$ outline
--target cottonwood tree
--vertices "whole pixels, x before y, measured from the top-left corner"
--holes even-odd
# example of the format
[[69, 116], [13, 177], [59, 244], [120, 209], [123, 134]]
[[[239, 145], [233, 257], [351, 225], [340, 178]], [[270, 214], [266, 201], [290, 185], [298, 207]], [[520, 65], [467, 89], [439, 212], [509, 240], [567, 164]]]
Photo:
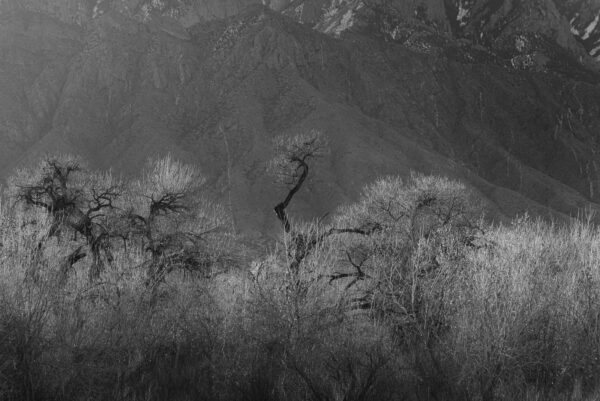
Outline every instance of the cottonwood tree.
[[470, 249], [483, 246], [482, 209], [478, 200], [462, 183], [445, 178], [413, 174], [406, 182], [398, 177], [389, 177], [379, 180], [365, 188], [360, 201], [341, 210], [337, 218], [338, 224], [377, 224], [382, 228], [377, 234], [369, 238], [346, 238], [347, 269], [337, 272], [331, 276], [331, 280], [347, 280], [348, 287], [364, 282], [361, 295], [355, 299], [361, 307], [369, 309], [380, 318], [389, 319], [396, 329], [405, 332], [408, 328], [427, 327], [430, 334], [440, 335], [444, 330], [444, 323], [447, 312], [442, 308], [445, 295], [451, 291], [453, 283], [461, 276], [460, 268], [464, 263], [465, 256]]
[[[273, 146], [275, 155], [269, 165], [268, 170], [276, 180], [287, 188], [287, 192], [281, 201], [275, 205], [274, 210], [284, 232], [284, 240], [285, 256], [282, 283], [274, 277], [264, 282], [270, 288], [268, 296], [278, 298], [282, 304], [282, 308], [289, 316], [285, 319], [289, 324], [290, 338], [301, 338], [303, 324], [316, 316], [320, 317], [313, 327], [322, 326], [326, 322], [335, 321], [341, 316], [331, 297], [331, 288], [325, 279], [330, 262], [331, 239], [343, 234], [350, 235], [369, 236], [381, 228], [376, 224], [365, 224], [337, 226], [324, 224], [320, 221], [309, 223], [294, 220], [287, 214], [290, 204], [306, 182], [309, 175], [311, 164], [328, 153], [328, 144], [320, 132], [314, 130], [294, 136], [281, 136], [274, 139]], [[279, 271], [276, 256], [270, 263], [270, 271]]]
[[72, 156], [47, 158], [36, 170], [21, 170], [11, 180], [17, 200], [29, 206], [43, 208], [52, 218], [52, 224], [46, 237], [58, 237], [71, 235], [76, 243], [80, 235], [85, 241], [66, 256], [60, 268], [64, 277], [78, 261], [91, 256], [90, 279], [96, 279], [107, 263], [112, 264], [114, 247], [121, 245], [126, 252], [128, 243], [139, 242], [150, 257], [144, 263], [148, 268], [149, 282], [156, 283], [172, 270], [180, 268], [208, 273], [211, 267], [223, 258], [224, 250], [230, 238], [225, 234], [229, 221], [222, 207], [205, 196], [205, 179], [195, 167], [177, 162], [169, 156], [148, 163], [141, 178], [123, 183], [117, 181], [109, 174], [93, 173], [83, 168], [81, 162]]
[[219, 243], [226, 237], [218, 236], [224, 233], [229, 225], [229, 219], [223, 208], [211, 200], [206, 195], [205, 180], [196, 167], [178, 162], [168, 156], [164, 158], [149, 161], [141, 179], [131, 184], [127, 208], [124, 215], [129, 222], [127, 238], [140, 240], [144, 250], [150, 254], [150, 258], [147, 262], [149, 283], [157, 283], [167, 274], [175, 269], [186, 269], [210, 274], [210, 268], [221, 255]]
[[287, 209], [295, 196], [305, 183], [308, 176], [311, 163], [326, 155], [329, 151], [327, 142], [319, 131], [311, 130], [311, 131], [293, 136], [282, 136], [274, 138], [273, 147], [275, 155], [269, 164], [268, 171], [275, 177], [276, 181], [286, 186], [288, 191], [284, 199], [274, 207], [274, 211], [284, 230], [290, 237], [290, 244], [288, 251], [290, 258], [289, 270], [297, 275], [301, 264], [319, 244], [332, 235], [350, 233], [364, 235], [370, 235], [380, 227], [376, 224], [362, 224], [358, 226], [341, 228], [335, 227], [317, 227], [311, 230], [301, 229], [302, 225], [294, 225], [288, 215]]
[[[286, 190], [280, 201], [274, 205], [274, 212], [284, 232], [284, 255], [276, 253], [257, 268], [256, 295], [261, 298], [257, 305], [266, 310], [258, 316], [268, 316], [269, 322], [264, 325], [281, 330], [280, 338], [284, 339], [273, 359], [283, 364], [283, 368], [293, 372], [296, 379], [304, 384], [304, 389], [316, 399], [327, 399], [340, 388], [349, 397], [353, 394], [367, 394], [379, 375], [379, 370], [385, 363], [378, 361], [371, 366], [369, 362], [376, 354], [369, 352], [361, 356], [354, 355], [343, 362], [348, 370], [327, 366], [335, 377], [336, 385], [321, 382], [321, 378], [312, 374], [313, 368], [324, 361], [319, 358], [307, 357], [303, 351], [305, 344], [320, 344], [324, 342], [330, 344], [321, 348], [324, 353], [327, 349], [338, 355], [340, 350], [331, 334], [340, 327], [346, 315], [340, 292], [329, 284], [330, 267], [336, 263], [335, 238], [345, 235], [367, 237], [372, 235], [381, 228], [371, 222], [347, 225], [327, 224], [322, 221], [308, 222], [291, 218], [288, 208], [306, 183], [317, 161], [329, 153], [327, 142], [320, 132], [314, 130], [297, 135], [276, 137], [273, 142], [274, 156], [267, 169]], [[351, 323], [345, 328], [351, 331]], [[359, 366], [368, 366], [363, 371]]]
[[444, 391], [452, 388], [453, 379], [447, 376], [447, 356], [453, 352], [446, 348], [445, 338], [450, 332], [453, 317], [458, 313], [464, 284], [467, 280], [469, 257], [472, 249], [490, 245], [484, 242], [481, 217], [482, 209], [478, 200], [463, 184], [446, 178], [413, 174], [406, 180], [396, 177], [383, 178], [365, 188], [359, 201], [340, 210], [335, 218], [336, 224], [345, 225], [377, 224], [381, 229], [370, 236], [346, 236], [339, 241], [341, 263], [337, 265], [337, 271], [330, 275], [330, 280], [344, 285], [349, 295], [349, 308], [363, 310], [378, 323], [388, 328], [395, 338], [394, 342], [401, 350], [415, 356], [412, 362], [414, 371], [424, 377], [433, 373], [437, 384], [427, 391], [439, 392], [434, 398], [444, 399]]
[[85, 244], [78, 247], [66, 257], [62, 265], [62, 275], [66, 275], [73, 265], [91, 253], [92, 259], [90, 274], [91, 279], [97, 277], [103, 269], [105, 261], [112, 264], [113, 257], [110, 244], [111, 234], [108, 222], [115, 212], [114, 202], [120, 195], [122, 191], [121, 185], [109, 174], [92, 174], [85, 170], [76, 158], [68, 156], [46, 158], [36, 170], [22, 170], [11, 179], [17, 200], [29, 206], [42, 208], [52, 216], [53, 220], [47, 237], [58, 236], [65, 231], [73, 234], [75, 240], [79, 234], [84, 238]]

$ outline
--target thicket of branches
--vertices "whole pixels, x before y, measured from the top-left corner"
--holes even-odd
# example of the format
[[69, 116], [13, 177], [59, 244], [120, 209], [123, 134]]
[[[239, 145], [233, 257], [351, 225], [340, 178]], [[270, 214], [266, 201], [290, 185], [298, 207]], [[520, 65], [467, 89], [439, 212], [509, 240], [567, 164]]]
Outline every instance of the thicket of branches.
[[149, 162], [139, 179], [124, 182], [111, 175], [87, 171], [80, 161], [70, 156], [47, 158], [35, 170], [20, 170], [11, 180], [10, 188], [12, 197], [25, 212], [32, 208], [38, 208], [46, 212], [51, 220], [51, 225], [37, 246], [38, 251], [43, 251], [47, 241], [58, 236], [65, 246], [75, 248], [64, 257], [61, 266], [61, 280], [65, 280], [75, 264], [84, 259], [89, 258], [89, 281], [97, 280], [103, 270], [114, 262], [113, 251], [120, 248], [136, 247], [148, 256], [143, 264], [148, 276], [149, 283], [155, 283], [175, 269], [185, 269], [208, 274], [221, 258], [223, 235], [228, 229], [228, 217], [220, 206], [203, 193], [205, 180], [196, 168], [172, 160], [170, 156]]
[[50, 157], [34, 168], [18, 171], [10, 180], [0, 203], [0, 396], [1, 400], [398, 400], [472, 400], [597, 399], [600, 374], [600, 230], [585, 221], [559, 227], [522, 217], [510, 226], [495, 226], [484, 222], [479, 201], [462, 183], [446, 178], [413, 174], [405, 178], [384, 177], [365, 187], [356, 202], [339, 208], [328, 217], [308, 222], [292, 215], [290, 207], [330, 149], [323, 135], [314, 131], [300, 135], [276, 137], [268, 170], [280, 185], [281, 195], [273, 200], [274, 218], [281, 225], [281, 238], [268, 253], [247, 252], [229, 229], [231, 218], [212, 197], [199, 170], [168, 157], [150, 161], [138, 178], [125, 179], [89, 170], [74, 157]]

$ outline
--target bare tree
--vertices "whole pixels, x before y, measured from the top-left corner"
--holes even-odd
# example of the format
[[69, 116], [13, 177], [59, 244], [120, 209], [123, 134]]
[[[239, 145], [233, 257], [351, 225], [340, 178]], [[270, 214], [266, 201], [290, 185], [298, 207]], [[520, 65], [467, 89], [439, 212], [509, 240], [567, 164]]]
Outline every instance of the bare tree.
[[277, 217], [281, 222], [286, 233], [291, 232], [291, 224], [288, 216], [286, 210], [293, 198], [301, 188], [308, 177], [310, 161], [324, 156], [327, 152], [327, 144], [320, 132], [314, 130], [307, 133], [289, 137], [282, 136], [275, 138], [273, 145], [275, 156], [271, 161], [269, 165], [269, 170], [275, 177], [277, 181], [287, 186], [289, 190], [284, 200], [277, 204], [274, 209]]
[[210, 247], [216, 244], [209, 239], [226, 231], [229, 221], [224, 209], [206, 197], [204, 184], [206, 180], [195, 167], [178, 162], [168, 157], [149, 162], [141, 180], [132, 184], [129, 204], [124, 215], [129, 222], [130, 235], [141, 240], [144, 250], [151, 254], [148, 263], [149, 283], [156, 283], [172, 270], [181, 268], [208, 273], [208, 269], [215, 261], [216, 253]]
[[23, 170], [13, 178], [16, 198], [21, 202], [29, 206], [42, 208], [52, 216], [53, 220], [47, 237], [60, 237], [63, 232], [72, 234], [75, 241], [80, 234], [85, 240], [85, 246], [79, 246], [66, 257], [61, 268], [64, 278], [74, 264], [91, 255], [90, 280], [98, 277], [106, 262], [111, 263], [114, 259], [112, 249], [116, 244], [115, 240], [120, 238], [125, 249], [128, 242], [139, 241], [150, 255], [148, 262], [150, 281], [155, 282], [173, 269], [180, 268], [206, 272], [222, 254], [221, 250], [225, 247], [226, 235], [220, 241], [211, 241], [211, 237], [227, 231], [228, 219], [223, 209], [205, 195], [205, 178], [201, 176], [195, 167], [180, 163], [169, 157], [149, 162], [141, 179], [129, 181], [126, 186], [117, 182], [108, 174], [91, 173], [83, 169], [77, 159], [70, 157], [58, 157], [45, 159], [36, 171]]
[[294, 197], [302, 187], [309, 175], [309, 162], [324, 156], [328, 153], [328, 144], [319, 131], [313, 130], [307, 133], [289, 137], [282, 136], [275, 138], [273, 146], [275, 155], [269, 165], [269, 170], [278, 182], [282, 183], [288, 187], [288, 192], [284, 199], [274, 207], [275, 214], [281, 223], [285, 232], [291, 236], [291, 245], [290, 250], [291, 262], [289, 267], [292, 272], [297, 272], [302, 262], [315, 248], [319, 244], [332, 235], [336, 234], [351, 233], [363, 235], [369, 235], [379, 229], [378, 224], [368, 224], [350, 228], [340, 228], [332, 227], [325, 229], [304, 231], [294, 227], [287, 213], [287, 209]]
[[[47, 236], [58, 236], [64, 230], [71, 231], [75, 237], [79, 234], [85, 239], [87, 247], [92, 256], [92, 263], [90, 271], [90, 278], [95, 278], [103, 270], [104, 260], [111, 264], [113, 259], [110, 247], [110, 229], [107, 225], [109, 215], [115, 211], [114, 201], [121, 195], [120, 185], [114, 181], [110, 175], [94, 175], [87, 172], [82, 168], [79, 161], [74, 158], [66, 156], [49, 158], [43, 161], [36, 172], [21, 172], [20, 177], [14, 178], [17, 199], [29, 206], [40, 207], [47, 211], [54, 219]], [[65, 258], [62, 269], [65, 276], [75, 263], [88, 255], [82, 246], [78, 248]]]
[[347, 238], [342, 252], [345, 257], [344, 265], [348, 267], [332, 275], [331, 280], [348, 280], [347, 289], [360, 281], [369, 280], [362, 290], [363, 294], [356, 298], [356, 307], [369, 309], [388, 318], [392, 318], [402, 326], [408, 323], [441, 324], [444, 312], [432, 307], [443, 295], [430, 295], [424, 288], [439, 288], [431, 284], [457, 272], [449, 272], [443, 267], [460, 265], [469, 249], [484, 246], [480, 239], [483, 233], [481, 220], [482, 210], [478, 201], [465, 186], [460, 183], [446, 178], [413, 174], [406, 182], [398, 177], [386, 177], [366, 187], [359, 202], [342, 209], [336, 219], [339, 224], [377, 224], [381, 229], [376, 236], [368, 238]]

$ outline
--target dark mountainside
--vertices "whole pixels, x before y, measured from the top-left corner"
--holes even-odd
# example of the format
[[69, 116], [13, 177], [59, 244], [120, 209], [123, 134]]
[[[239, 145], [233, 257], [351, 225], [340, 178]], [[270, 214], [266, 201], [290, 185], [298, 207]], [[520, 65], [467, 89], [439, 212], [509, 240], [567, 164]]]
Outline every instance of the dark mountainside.
[[317, 165], [291, 214], [316, 218], [357, 197], [364, 184], [387, 173], [405, 176], [412, 170], [456, 177], [473, 186], [487, 201], [490, 215], [500, 217], [523, 213], [569, 215], [600, 202], [600, 164], [597, 160], [600, 125], [600, 76], [596, 59], [600, 28], [596, 27], [600, 1], [506, 0], [317, 0], [269, 2], [271, 9], [251, 0], [97, 0], [0, 1], [0, 177], [8, 177], [15, 167], [30, 163], [49, 152], [80, 154], [92, 167], [109, 168], [128, 174], [138, 170], [148, 157], [169, 152], [179, 159], [198, 164], [235, 216], [237, 230], [265, 232], [278, 224], [271, 210], [284, 190], [274, 185], [265, 173], [272, 137], [319, 128], [330, 138], [331, 154]]

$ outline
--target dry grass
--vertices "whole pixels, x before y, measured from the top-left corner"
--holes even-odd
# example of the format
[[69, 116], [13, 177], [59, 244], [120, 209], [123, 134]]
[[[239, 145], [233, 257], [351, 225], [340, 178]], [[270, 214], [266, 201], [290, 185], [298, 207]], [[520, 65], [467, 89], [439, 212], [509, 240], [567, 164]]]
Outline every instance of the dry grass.
[[524, 218], [517, 220], [509, 227], [497, 227], [487, 232], [486, 239], [490, 246], [468, 254], [463, 282], [459, 284], [451, 297], [455, 312], [451, 318], [453, 333], [449, 338], [448, 349], [460, 369], [455, 376], [457, 381], [467, 383], [479, 375], [481, 384], [508, 389], [516, 383], [557, 391], [568, 391], [580, 385], [585, 393], [594, 390], [600, 374], [600, 328], [599, 324], [600, 298], [600, 231], [590, 224], [579, 221], [568, 226], [558, 227]]

